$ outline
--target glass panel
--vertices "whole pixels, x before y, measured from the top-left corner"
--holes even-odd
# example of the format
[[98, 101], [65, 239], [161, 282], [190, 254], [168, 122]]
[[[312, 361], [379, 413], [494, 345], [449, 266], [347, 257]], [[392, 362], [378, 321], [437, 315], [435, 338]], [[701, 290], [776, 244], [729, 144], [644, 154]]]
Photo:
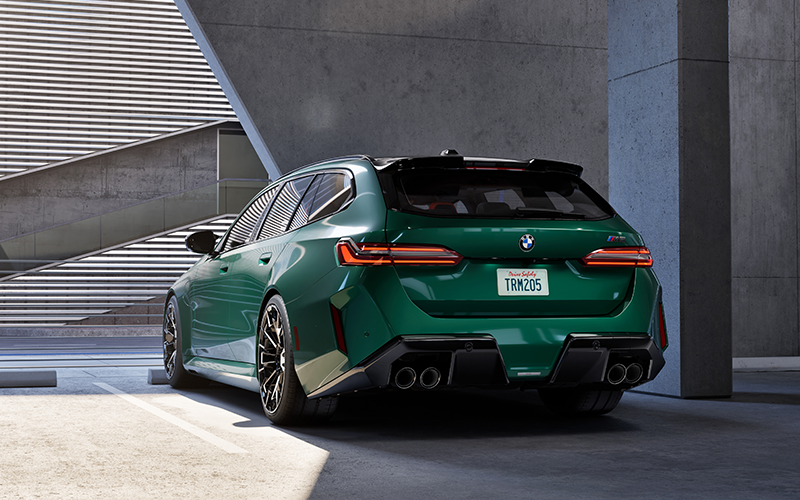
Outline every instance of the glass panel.
[[237, 247], [247, 242], [260, 217], [277, 191], [277, 187], [267, 191], [256, 199], [250, 206], [246, 208], [232, 226], [222, 250], [224, 252]]
[[308, 216], [315, 198], [316, 193], [319, 187], [320, 183], [324, 176], [318, 174], [315, 179], [306, 192], [296, 210], [291, 223], [289, 227], [289, 231], [296, 229], [304, 225], [308, 222]]
[[263, 226], [259, 232], [258, 239], [269, 238], [283, 233], [286, 229], [302, 196], [305, 192], [312, 180], [314, 176], [307, 176], [286, 183], [273, 204]]
[[573, 176], [561, 173], [499, 170], [432, 169], [401, 170], [395, 173], [384, 173], [379, 175], [392, 177], [385, 184], [396, 193], [392, 197], [387, 191], [386, 199], [391, 208], [411, 213], [449, 217], [482, 218], [584, 219], [595, 220], [610, 217], [614, 210], [583, 181]]
[[220, 179], [268, 179], [268, 174], [244, 131], [223, 129], [218, 131], [218, 175]]
[[353, 191], [350, 177], [348, 175], [338, 173], [326, 174], [322, 180], [310, 212], [309, 223], [334, 213], [340, 209], [345, 203], [351, 199]]

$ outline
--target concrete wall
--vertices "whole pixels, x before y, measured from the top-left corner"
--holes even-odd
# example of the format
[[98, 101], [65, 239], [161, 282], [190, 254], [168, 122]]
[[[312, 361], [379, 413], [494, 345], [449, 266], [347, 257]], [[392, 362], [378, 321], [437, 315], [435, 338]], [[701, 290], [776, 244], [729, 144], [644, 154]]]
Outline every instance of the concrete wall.
[[[210, 218], [216, 215], [239, 213], [250, 200], [268, 184], [266, 180], [228, 180], [208, 184], [198, 188], [164, 196], [113, 211], [5, 240], [0, 241], [0, 278], [7, 273], [1, 271], [21, 271], [38, 267], [45, 261], [66, 259], [122, 244]], [[259, 167], [262, 173], [263, 169], [259, 161]], [[8, 258], [13, 262], [4, 262]]]
[[112, 211], [147, 200], [212, 183], [217, 179], [217, 126], [202, 129], [114, 151], [100, 153], [92, 157], [70, 161], [60, 166], [25, 173], [15, 177], [0, 178], [0, 241], [10, 238]]
[[[218, 183], [218, 179], [266, 179], [266, 173], [238, 122], [221, 122], [183, 131], [159, 138], [96, 153], [91, 156], [12, 176], [0, 178], [0, 259], [25, 260], [65, 259], [157, 233], [219, 214], [236, 213], [266, 184], [260, 181], [229, 180]], [[1, 268], [19, 270], [35, 267], [33, 262], [17, 262]]]
[[348, 154], [390, 155], [437, 154], [444, 148], [454, 148], [463, 154], [554, 158], [580, 163], [586, 167], [585, 178], [601, 192], [607, 194], [607, 56], [606, 1], [512, 0], [308, 0], [265, 2], [258, 0], [176, 0], [179, 7], [265, 165], [273, 176], [313, 161]]
[[798, 254], [800, 250], [798, 206], [798, 62], [800, 43], [800, 0], [730, 0], [730, 85], [733, 321], [733, 353], [735, 357], [800, 356], [799, 286]]

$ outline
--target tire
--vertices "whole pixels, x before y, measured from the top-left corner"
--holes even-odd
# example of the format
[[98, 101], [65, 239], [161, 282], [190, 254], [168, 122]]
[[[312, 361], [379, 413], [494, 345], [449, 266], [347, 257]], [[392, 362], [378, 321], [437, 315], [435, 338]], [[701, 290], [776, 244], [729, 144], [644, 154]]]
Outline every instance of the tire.
[[307, 398], [296, 374], [294, 366], [292, 341], [290, 333], [291, 329], [284, 302], [280, 296], [276, 295], [269, 300], [262, 314], [259, 324], [256, 361], [262, 406], [265, 414], [276, 425], [300, 425], [322, 421], [331, 417], [338, 404], [338, 398], [319, 398], [311, 400]]
[[163, 347], [163, 356], [165, 372], [169, 384], [174, 388], [194, 388], [207, 386], [209, 381], [193, 375], [186, 371], [183, 364], [182, 351], [181, 327], [177, 300], [175, 296], [171, 296], [165, 309], [162, 333]]
[[616, 407], [623, 394], [623, 390], [599, 389], [538, 389], [539, 394], [546, 407], [555, 414], [564, 416], [575, 415], [600, 415], [608, 413]]

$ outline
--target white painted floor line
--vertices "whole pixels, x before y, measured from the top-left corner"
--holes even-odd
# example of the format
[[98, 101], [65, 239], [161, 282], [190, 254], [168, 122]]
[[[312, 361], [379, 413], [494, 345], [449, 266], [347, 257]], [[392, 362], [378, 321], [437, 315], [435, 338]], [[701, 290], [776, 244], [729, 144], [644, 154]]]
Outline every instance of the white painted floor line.
[[107, 384], [99, 382], [95, 382], [94, 384], [115, 395], [163, 419], [212, 444], [229, 453], [248, 453], [248, 451], [230, 442], [216, 436], [198, 427], [172, 415], [135, 397]]

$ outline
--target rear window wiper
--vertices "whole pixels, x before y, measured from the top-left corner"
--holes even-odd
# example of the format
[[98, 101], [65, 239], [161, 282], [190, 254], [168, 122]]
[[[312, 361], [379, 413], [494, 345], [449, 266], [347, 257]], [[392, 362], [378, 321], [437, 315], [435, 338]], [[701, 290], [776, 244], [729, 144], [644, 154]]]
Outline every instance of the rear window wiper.
[[577, 218], [581, 219], [586, 217], [585, 214], [565, 212], [557, 210], [540, 208], [526, 207], [519, 207], [515, 209], [515, 215], [522, 217], [533, 217], [537, 216], [554, 217]]

